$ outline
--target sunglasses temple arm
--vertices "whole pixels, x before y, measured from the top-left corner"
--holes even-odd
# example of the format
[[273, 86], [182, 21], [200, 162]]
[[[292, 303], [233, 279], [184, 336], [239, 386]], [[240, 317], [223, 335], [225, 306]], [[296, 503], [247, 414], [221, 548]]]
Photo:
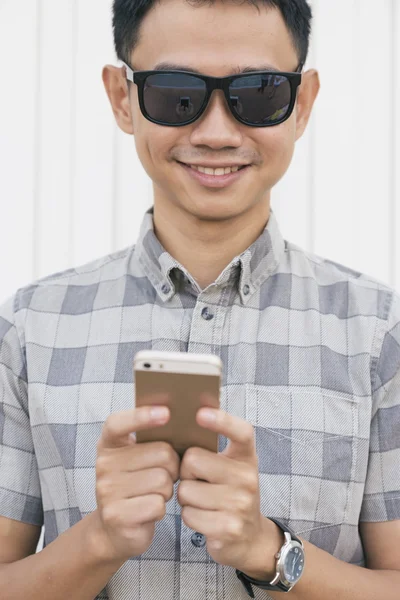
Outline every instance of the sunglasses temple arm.
[[123, 66], [125, 67], [126, 73], [126, 77], [129, 81], [133, 82], [133, 71], [126, 63], [122, 61]]

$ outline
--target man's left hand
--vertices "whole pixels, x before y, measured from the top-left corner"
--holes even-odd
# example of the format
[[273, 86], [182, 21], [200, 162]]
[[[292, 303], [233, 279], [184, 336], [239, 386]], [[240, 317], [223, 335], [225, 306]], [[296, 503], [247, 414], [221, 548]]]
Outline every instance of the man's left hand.
[[[180, 465], [180, 483], [178, 489], [178, 500], [182, 508], [182, 519], [188, 527], [205, 535], [207, 542], [207, 551], [214, 561], [247, 572], [254, 571], [254, 567], [260, 560], [260, 551], [262, 556], [269, 555], [266, 546], [268, 523], [272, 523], [260, 513], [260, 501], [258, 463], [253, 426], [248, 422], [219, 409], [201, 408], [198, 412], [196, 418], [198, 424], [227, 437], [230, 441], [222, 453], [216, 453], [197, 447], [191, 447], [185, 452]], [[208, 421], [205, 417], [208, 412], [216, 417], [214, 421]], [[277, 548], [271, 549], [272, 557]], [[271, 566], [273, 575], [273, 561]], [[276, 544], [276, 539], [271, 541]]]

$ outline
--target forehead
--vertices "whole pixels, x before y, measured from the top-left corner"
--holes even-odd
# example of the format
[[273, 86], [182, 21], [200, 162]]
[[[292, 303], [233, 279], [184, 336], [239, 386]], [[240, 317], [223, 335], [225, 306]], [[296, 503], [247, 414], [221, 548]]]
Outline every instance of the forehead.
[[281, 71], [293, 71], [297, 66], [297, 56], [289, 33], [279, 10], [266, 7], [261, 1], [257, 7], [247, 2], [240, 4], [217, 0], [213, 5], [207, 4], [194, 6], [186, 0], [159, 0], [141, 22], [139, 42], [131, 56], [131, 63], [138, 69], [153, 69], [159, 64], [165, 62], [189, 66], [194, 70], [218, 76], [238, 72], [240, 68], [250, 65], [267, 65]]

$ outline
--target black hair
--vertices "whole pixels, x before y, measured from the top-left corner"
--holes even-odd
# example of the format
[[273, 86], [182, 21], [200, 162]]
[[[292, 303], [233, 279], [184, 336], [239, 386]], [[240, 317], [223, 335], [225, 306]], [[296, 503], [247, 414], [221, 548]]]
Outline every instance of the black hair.
[[[113, 0], [113, 21], [114, 43], [117, 59], [130, 64], [130, 57], [139, 40], [141, 22], [145, 16], [153, 7], [157, 0]], [[307, 0], [241, 0], [241, 3], [246, 2], [253, 5], [258, 9], [260, 3], [272, 8], [277, 8], [280, 12], [291, 36], [293, 44], [298, 56], [299, 64], [305, 65], [308, 53], [311, 30], [312, 10]], [[186, 0], [190, 5], [199, 6], [208, 3], [212, 6], [216, 0]]]

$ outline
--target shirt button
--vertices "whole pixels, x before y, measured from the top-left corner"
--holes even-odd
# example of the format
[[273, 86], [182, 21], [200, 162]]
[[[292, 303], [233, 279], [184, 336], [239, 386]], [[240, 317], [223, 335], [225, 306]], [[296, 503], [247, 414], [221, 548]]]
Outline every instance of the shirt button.
[[250, 291], [250, 289], [249, 285], [246, 284], [243, 288], [243, 291], [244, 295], [248, 295]]
[[208, 307], [206, 307], [204, 308], [203, 309], [201, 314], [202, 316], [205, 320], [211, 320], [214, 316], [213, 314], [209, 312], [209, 308]]
[[196, 532], [192, 534], [191, 539], [192, 544], [197, 547], [202, 547], [206, 544], [206, 540], [204, 535], [198, 532]]
[[170, 286], [168, 284], [164, 284], [161, 289], [161, 290], [164, 294], [168, 294], [170, 290]]

